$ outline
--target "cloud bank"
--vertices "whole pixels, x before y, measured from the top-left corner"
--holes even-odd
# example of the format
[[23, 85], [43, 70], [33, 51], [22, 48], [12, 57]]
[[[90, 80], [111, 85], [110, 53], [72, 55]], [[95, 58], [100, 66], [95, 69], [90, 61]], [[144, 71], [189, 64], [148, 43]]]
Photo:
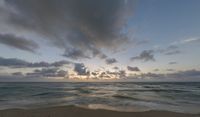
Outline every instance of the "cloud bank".
[[0, 57], [0, 66], [13, 67], [20, 67], [18, 68], [23, 67], [60, 67], [66, 64], [72, 64], [71, 62], [62, 60], [63, 61], [57, 61], [52, 63], [44, 62], [33, 62], [35, 63], [27, 62], [27, 61], [15, 58], [4, 58]]
[[[34, 70], [34, 72], [27, 73], [26, 76], [29, 77], [67, 77], [68, 73], [69, 72], [62, 70], [57, 69], [59, 68], [44, 68], [42, 69], [38, 69]], [[15, 72], [14, 76], [16, 74]]]

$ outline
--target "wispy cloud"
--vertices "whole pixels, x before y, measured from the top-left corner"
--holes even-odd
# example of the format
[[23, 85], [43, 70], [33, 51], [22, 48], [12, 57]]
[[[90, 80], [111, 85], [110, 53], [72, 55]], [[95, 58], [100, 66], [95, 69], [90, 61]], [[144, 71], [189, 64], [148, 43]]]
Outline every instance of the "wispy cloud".
[[155, 49], [155, 53], [156, 52], [166, 55], [174, 55], [182, 53], [181, 52], [179, 49], [179, 47], [175, 45], [169, 45], [169, 46], [165, 48], [161, 48]]
[[172, 45], [177, 45], [186, 44], [193, 43], [200, 42], [200, 38], [198, 37], [192, 37], [194, 38], [189, 38], [182, 40], [173, 42]]
[[172, 61], [174, 62], [169, 62], [170, 66], [171, 65], [177, 64], [177, 62]]
[[34, 41], [25, 39], [26, 38], [16, 36], [12, 34], [0, 34], [0, 44], [2, 44], [18, 49], [31, 52], [35, 53], [37, 51], [35, 50], [39, 48], [39, 45], [35, 42]]

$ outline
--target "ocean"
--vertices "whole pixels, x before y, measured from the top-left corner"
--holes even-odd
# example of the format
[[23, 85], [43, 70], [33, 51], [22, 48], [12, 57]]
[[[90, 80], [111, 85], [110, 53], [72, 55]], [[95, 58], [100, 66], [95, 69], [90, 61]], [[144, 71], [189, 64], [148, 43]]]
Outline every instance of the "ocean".
[[188, 83], [180, 82], [176, 83], [144, 82], [125, 82], [115, 83], [117, 82], [109, 83], [59, 83], [46, 82], [38, 83], [32, 83], [28, 82], [24, 83], [15, 82], [9, 83], [0, 83], [0, 109], [21, 108], [25, 109], [47, 107], [72, 105], [77, 106], [84, 107], [92, 109], [104, 109], [122, 111], [129, 111], [133, 112], [137, 111], [160, 110], [171, 111], [175, 112], [188, 113], [200, 113], [200, 83], [196, 82], [186, 82]]

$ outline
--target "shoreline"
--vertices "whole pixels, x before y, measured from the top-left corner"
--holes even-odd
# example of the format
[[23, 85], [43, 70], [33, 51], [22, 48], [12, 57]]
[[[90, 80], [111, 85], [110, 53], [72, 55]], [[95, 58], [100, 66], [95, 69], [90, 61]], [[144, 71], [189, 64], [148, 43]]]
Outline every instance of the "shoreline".
[[10, 109], [0, 110], [0, 117], [81, 117], [79, 116], [84, 117], [200, 117], [200, 114], [187, 114], [174, 112], [164, 111], [156, 111], [156, 110], [140, 112], [124, 112], [108, 110], [100, 109], [91, 109], [73, 106], [58, 106], [54, 107], [41, 108], [33, 109]]

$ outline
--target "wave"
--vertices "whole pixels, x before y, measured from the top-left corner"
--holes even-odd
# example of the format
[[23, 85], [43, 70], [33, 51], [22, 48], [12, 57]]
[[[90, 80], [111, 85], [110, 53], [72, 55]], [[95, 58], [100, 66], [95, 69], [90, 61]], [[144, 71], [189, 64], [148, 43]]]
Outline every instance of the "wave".
[[126, 99], [139, 101], [140, 99], [129, 96], [125, 95], [121, 95], [118, 94], [114, 95], [111, 97], [122, 99]]
[[86, 88], [76, 88], [75, 90], [79, 91], [81, 93], [88, 94], [92, 92], [92, 91]]
[[99, 109], [112, 110], [117, 110], [115, 107], [106, 105], [104, 104], [89, 104], [87, 107], [90, 109]]
[[177, 93], [189, 92], [184, 90], [170, 89], [136, 89], [132, 91], [145, 92], [161, 92], [174, 93], [172, 92]]
[[40, 93], [32, 95], [33, 96], [41, 96], [53, 94], [50, 92], [42, 92], [44, 93]]
[[0, 108], [7, 107], [35, 107], [59, 105], [84, 105], [94, 109], [107, 109], [112, 110], [117, 108], [119, 110], [123, 110], [139, 108], [150, 108], [155, 110], [160, 109], [166, 110], [181, 109], [184, 111], [191, 112], [195, 111], [199, 112], [199, 110], [194, 110], [200, 108], [200, 89], [198, 88], [200, 85], [199, 83], [195, 84], [184, 84], [178, 85], [174, 83], [172, 84], [161, 84], [143, 83], [138, 84], [132, 83], [108, 83], [104, 84], [92, 83], [94, 84], [86, 83], [51, 83], [32, 83], [28, 84], [24, 83], [16, 83], [12, 84], [8, 83], [0, 83]]

